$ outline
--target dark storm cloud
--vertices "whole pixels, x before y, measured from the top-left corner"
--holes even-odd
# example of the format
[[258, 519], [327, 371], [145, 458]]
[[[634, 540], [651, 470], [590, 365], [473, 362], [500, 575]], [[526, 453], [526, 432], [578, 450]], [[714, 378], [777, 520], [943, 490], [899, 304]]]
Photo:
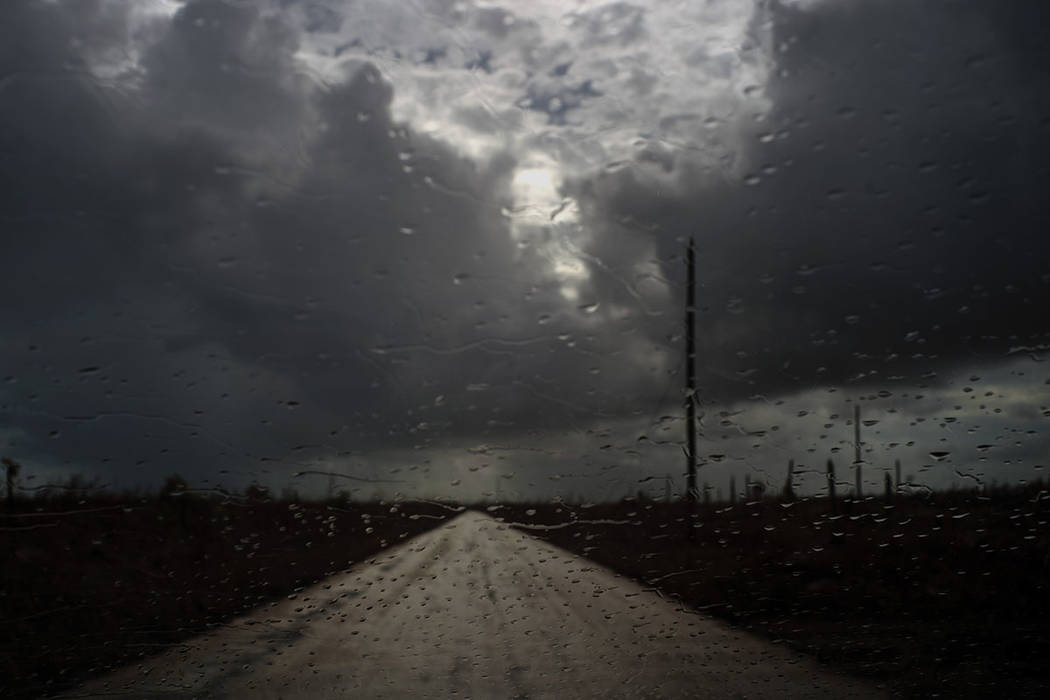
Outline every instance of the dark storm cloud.
[[326, 33], [339, 31], [343, 23], [343, 16], [335, 3], [323, 1], [315, 2], [295, 2], [295, 0], [285, 0], [281, 4], [282, 8], [294, 10], [301, 9], [306, 19], [302, 27], [308, 32], [322, 32]]
[[[1044, 10], [1040, 3], [1000, 5], [947, 1], [930, 3], [827, 2], [808, 12], [778, 6], [772, 16], [776, 77], [766, 89], [773, 107], [762, 123], [746, 126], [752, 141], [736, 156], [748, 169], [739, 179], [711, 174], [690, 152], [650, 147], [660, 158], [638, 157], [635, 166], [582, 179], [573, 186], [589, 225], [602, 232], [587, 249], [610, 268], [629, 268], [648, 240], [658, 240], [665, 269], [680, 281], [682, 242], [696, 236], [699, 271], [699, 360], [707, 393], [715, 400], [849, 382], [874, 383], [889, 387], [924, 382], [957, 362], [1000, 362], [1013, 345], [1045, 342], [1049, 330], [1043, 302], [1050, 287], [1050, 244], [1041, 230], [1049, 212], [1042, 191], [1050, 180], [1050, 110], [1045, 49], [1030, 37]], [[616, 283], [599, 273], [597, 297], [615, 294]]]
[[[225, 295], [208, 285], [205, 272], [223, 260], [206, 256], [223, 227], [232, 227], [258, 203], [242, 173], [266, 158], [266, 139], [295, 108], [291, 33], [248, 8], [216, 2], [187, 4], [146, 60], [145, 87], [131, 95], [108, 88], [88, 73], [88, 57], [77, 52], [73, 36], [97, 43], [88, 3], [57, 6], [18, 1], [3, 6], [5, 96], [0, 117], [4, 142], [4, 254], [11, 264], [4, 281], [5, 414], [26, 433], [19, 450], [73, 460], [90, 469], [96, 460], [154, 463], [172, 452], [168, 465], [196, 457], [244, 457], [240, 452], [286, 451], [293, 445], [328, 434], [324, 429], [302, 430], [316, 414], [304, 409], [305, 420], [281, 420], [301, 392], [295, 381], [264, 360], [275, 348], [257, 344], [247, 365], [230, 350], [243, 326], [282, 314], [292, 324], [291, 306], [306, 299], [278, 297], [274, 290], [237, 302], [253, 290], [227, 289]], [[231, 306], [238, 321], [216, 331], [209, 319]], [[287, 337], [292, 329], [282, 324], [273, 328], [274, 337]], [[92, 3], [89, 7], [112, 12], [113, 4]]]
[[231, 140], [253, 139], [278, 144], [295, 142], [293, 129], [301, 122], [304, 105], [305, 80], [293, 56], [298, 47], [298, 33], [282, 17], [259, 13], [252, 5], [221, 2], [190, 2], [177, 12], [163, 36], [149, 48], [143, 64], [145, 79], [143, 97], [152, 109], [156, 118], [171, 127], [205, 130]]
[[637, 5], [626, 2], [612, 2], [572, 16], [573, 24], [584, 27], [587, 37], [584, 46], [598, 46], [606, 44], [626, 45], [644, 39], [647, 34], [645, 24], [645, 9]]
[[[567, 190], [579, 200], [583, 227], [557, 221], [524, 225], [513, 219], [514, 152], [473, 163], [447, 144], [397, 123], [390, 114], [395, 89], [371, 63], [347, 64], [344, 78], [322, 82], [296, 58], [304, 39], [291, 14], [315, 11], [307, 32], [339, 28], [328, 3], [287, 4], [284, 15], [262, 11], [268, 4], [194, 0], [137, 39], [140, 61], [121, 67], [133, 35], [126, 2], [13, 2], [0, 5], [0, 202], [4, 233], [2, 414], [14, 455], [151, 482], [174, 469], [196, 478], [232, 469], [245, 478], [315, 466], [318, 459], [364, 459], [373, 450], [454, 447], [485, 442], [527, 447], [553, 433], [586, 435], [602, 422], [622, 427], [657, 416], [678, 399], [663, 358], [678, 355], [683, 239], [696, 235], [701, 269], [700, 358], [707, 392], [725, 400], [852, 381], [914, 384], [951, 363], [1000, 358], [1011, 346], [1043, 343], [1048, 244], [1036, 233], [1046, 212], [1036, 184], [1047, 181], [1045, 55], [1031, 34], [1035, 16], [973, 4], [828, 3], [808, 13], [780, 8], [773, 15], [778, 77], [766, 88], [773, 106], [763, 123], [740, 126], [753, 143], [735, 156], [749, 171], [738, 179], [689, 152], [652, 140], [633, 163], [579, 178]], [[645, 40], [645, 12], [621, 2], [575, 18], [594, 50]], [[540, 106], [552, 116], [602, 98], [575, 70], [553, 74]], [[487, 34], [520, 52], [537, 26], [496, 10], [477, 15]], [[568, 246], [590, 273], [573, 298], [557, 268], [556, 245]], [[694, 113], [673, 117], [675, 131], [710, 128]]]
[[31, 459], [148, 482], [171, 469], [196, 477], [257, 465], [256, 477], [274, 464], [285, 469], [385, 445], [400, 448], [476, 440], [498, 430], [573, 424], [603, 410], [617, 390], [640, 385], [634, 374], [612, 378], [597, 392], [595, 374], [611, 361], [595, 356], [604, 343], [562, 315], [558, 281], [535, 273], [537, 252], [518, 245], [508, 231], [510, 155], [480, 166], [455, 155], [449, 147], [391, 121], [392, 88], [370, 64], [359, 64], [341, 84], [316, 85], [293, 58], [300, 42], [292, 26], [255, 4], [200, 0], [186, 3], [145, 47], [135, 75], [104, 83], [96, 71], [128, 33], [111, 31], [121, 3], [10, 3], [0, 10], [5, 41], [2, 126], [6, 260], [15, 261], [4, 281], [5, 422], [19, 430], [10, 449]]
[[558, 84], [542, 85], [535, 83], [530, 84], [526, 95], [516, 103], [519, 108], [534, 110], [546, 113], [550, 124], [564, 125], [568, 121], [571, 111], [579, 108], [584, 100], [589, 98], [600, 97], [601, 93], [594, 89], [592, 80], [585, 80], [575, 85], [565, 84]]

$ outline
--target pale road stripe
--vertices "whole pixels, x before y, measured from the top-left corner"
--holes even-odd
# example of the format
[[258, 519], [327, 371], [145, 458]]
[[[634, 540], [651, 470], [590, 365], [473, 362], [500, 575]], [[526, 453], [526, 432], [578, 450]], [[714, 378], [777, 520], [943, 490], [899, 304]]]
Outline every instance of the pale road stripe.
[[480, 513], [470, 512], [383, 554], [374, 562], [331, 577], [290, 599], [259, 610], [211, 633], [173, 648], [134, 667], [127, 667], [59, 697], [208, 698], [298, 699], [303, 698], [878, 698], [887, 696], [865, 682], [830, 672], [807, 657], [758, 639], [675, 604], [598, 565], [540, 541]]

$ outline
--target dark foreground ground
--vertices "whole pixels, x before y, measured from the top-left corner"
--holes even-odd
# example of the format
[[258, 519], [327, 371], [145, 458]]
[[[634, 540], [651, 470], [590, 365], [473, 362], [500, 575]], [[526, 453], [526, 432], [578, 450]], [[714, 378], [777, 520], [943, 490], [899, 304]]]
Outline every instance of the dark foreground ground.
[[425, 531], [459, 513], [435, 503], [315, 503], [188, 496], [142, 499], [97, 494], [86, 499], [20, 503], [16, 512], [0, 517], [0, 698], [25, 698], [45, 696], [220, 625], [250, 609], [276, 601], [406, 538]]
[[[962, 493], [841, 504], [834, 515], [825, 499], [786, 502], [771, 500], [698, 506], [693, 518], [683, 503], [626, 502], [594, 505], [524, 504], [479, 506], [481, 510], [573, 552], [589, 557], [662, 593], [740, 627], [812, 655], [829, 666], [866, 677], [903, 697], [1046, 697], [1050, 681], [1050, 528], [1047, 524], [1050, 499], [1040, 485], [983, 496]], [[254, 607], [267, 606], [458, 514], [462, 509], [434, 503], [317, 503], [194, 496], [140, 499], [95, 494], [87, 499], [20, 503], [15, 513], [0, 515], [0, 697], [24, 698], [48, 695], [223, 624]], [[695, 538], [687, 540], [688, 523], [693, 522]]]
[[886, 700], [886, 695], [862, 680], [835, 673], [780, 645], [770, 644], [708, 618], [682, 612], [680, 606], [599, 565], [475, 512], [468, 512], [345, 573], [336, 574], [288, 599], [255, 610], [218, 629], [77, 688], [58, 698], [118, 698], [244, 700], [444, 700], [467, 697], [478, 700], [727, 700]]
[[489, 513], [573, 552], [579, 553], [719, 618], [812, 655], [832, 667], [872, 679], [901, 697], [1047, 697], [1050, 687], [1050, 539], [1047, 494], [1035, 487], [980, 498], [967, 494], [941, 494], [931, 499], [899, 499], [891, 504], [877, 500], [841, 504], [838, 515], [831, 514], [826, 499], [780, 503], [772, 500], [697, 506], [695, 541], [687, 541], [688, 510], [684, 504], [633, 502], [579, 506], [546, 504], [489, 506]]

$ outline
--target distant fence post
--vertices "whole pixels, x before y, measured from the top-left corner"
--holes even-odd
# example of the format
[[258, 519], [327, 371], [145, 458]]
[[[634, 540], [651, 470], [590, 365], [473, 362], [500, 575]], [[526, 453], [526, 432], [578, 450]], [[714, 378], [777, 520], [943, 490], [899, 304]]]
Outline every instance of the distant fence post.
[[694, 541], [696, 536], [695, 528], [696, 508], [698, 497], [696, 475], [696, 418], [695, 343], [695, 255], [694, 240], [690, 238], [687, 253], [686, 318], [686, 421], [687, 441], [685, 450], [687, 459], [687, 473], [686, 498], [688, 506], [687, 527], [687, 536], [689, 541]]
[[829, 458], [827, 462], [827, 477], [829, 497], [831, 505], [832, 514], [837, 514], [836, 486], [835, 483], [835, 469], [833, 460]]
[[795, 464], [793, 459], [789, 459], [787, 473], [787, 477], [783, 493], [783, 498], [788, 501], [792, 501], [795, 499], [795, 495], [793, 487], [794, 469]]
[[891, 503], [893, 500], [893, 492], [892, 481], [890, 476], [887, 471], [884, 475], [885, 494], [885, 499], [886, 503]]
[[856, 403], [854, 412], [855, 436], [855, 476], [856, 480], [855, 487], [855, 500], [862, 500], [862, 461], [860, 419], [860, 406]]

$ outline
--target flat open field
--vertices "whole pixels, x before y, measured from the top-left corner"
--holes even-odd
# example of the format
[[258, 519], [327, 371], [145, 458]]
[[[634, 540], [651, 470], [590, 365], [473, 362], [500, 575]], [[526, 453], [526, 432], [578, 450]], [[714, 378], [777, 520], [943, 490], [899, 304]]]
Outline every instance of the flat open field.
[[906, 697], [1045, 697], [1050, 682], [1050, 534], [1047, 494], [1038, 486], [981, 497], [962, 493], [885, 501], [841, 502], [838, 515], [831, 515], [826, 499], [791, 502], [764, 501], [697, 506], [694, 542], [687, 541], [688, 506], [680, 503], [630, 502], [584, 506], [546, 504], [489, 506], [489, 513], [575, 553], [579, 553], [723, 620], [814, 656], [829, 666], [871, 679]]
[[23, 698], [44, 696], [219, 626], [245, 611], [279, 600], [308, 585], [375, 555], [386, 547], [427, 530], [459, 513], [434, 503], [304, 503], [284, 501], [219, 500], [188, 496], [134, 500], [102, 494], [85, 499], [43, 503], [25, 500], [14, 515], [0, 516], [0, 546], [4, 562], [0, 570], [0, 697]]
[[[475, 506], [487, 514], [641, 582], [647, 588], [771, 640], [811, 655], [832, 669], [859, 675], [904, 697], [1042, 697], [1050, 686], [1050, 670], [1045, 663], [1050, 647], [1050, 531], [1045, 490], [1037, 485], [983, 496], [961, 493], [840, 504], [834, 515], [825, 499], [784, 502], [771, 499], [697, 506], [692, 516], [686, 504], [628, 501], [595, 505], [517, 504]], [[226, 625], [252, 609], [269, 607], [297, 592], [460, 514], [461, 508], [435, 503], [326, 503], [193, 497], [136, 499], [100, 495], [78, 501], [24, 502], [0, 523], [4, 562], [0, 576], [0, 696], [18, 698], [48, 695]]]
[[753, 700], [884, 700], [886, 693], [863, 680], [831, 672], [806, 657], [687, 610], [604, 568], [473, 510], [300, 592], [297, 597], [252, 611], [211, 632], [179, 644], [161, 654], [66, 692], [59, 698], [101, 698], [309, 700], [378, 700], [470, 698], [488, 699], [715, 700], [746, 698]]

